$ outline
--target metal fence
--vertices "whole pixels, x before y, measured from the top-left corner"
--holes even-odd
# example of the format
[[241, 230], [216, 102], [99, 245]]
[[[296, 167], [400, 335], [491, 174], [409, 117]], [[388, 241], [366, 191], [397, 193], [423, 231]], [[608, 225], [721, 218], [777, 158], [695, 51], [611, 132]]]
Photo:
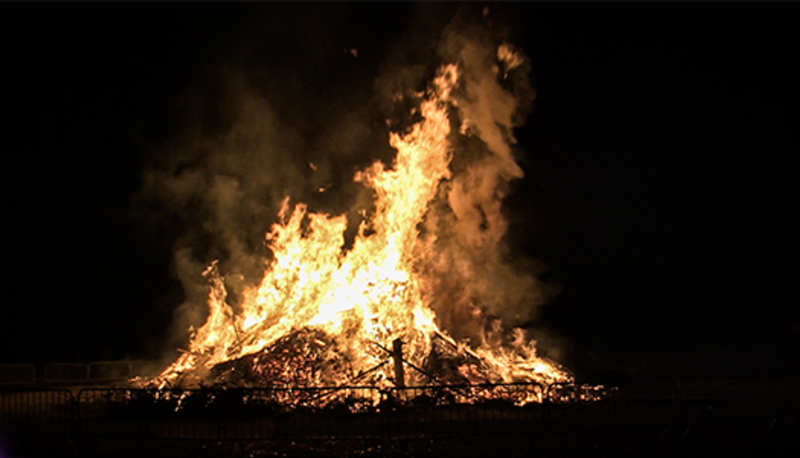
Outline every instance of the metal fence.
[[0, 391], [0, 427], [5, 430], [9, 430], [16, 435], [38, 437], [71, 437], [76, 433], [77, 417], [75, 398], [69, 390], [46, 389], [48, 390], [6, 390]]
[[89, 365], [80, 363], [49, 363], [44, 366], [44, 383], [77, 383], [88, 382], [89, 378]]
[[[200, 390], [84, 389], [77, 396], [77, 415], [80, 433], [85, 437], [126, 438], [176, 438], [217, 440], [286, 439], [297, 440], [320, 439], [391, 439], [413, 437], [452, 437], [461, 435], [512, 434], [514, 427], [530, 421], [542, 421], [541, 408], [538, 404], [520, 408], [512, 400], [539, 399], [544, 391], [538, 384], [510, 384], [506, 385], [443, 386], [404, 388], [382, 390], [372, 387], [349, 387], [327, 388]], [[490, 401], [474, 403], [479, 396]]]
[[[795, 417], [800, 411], [800, 379], [793, 375], [769, 375], [761, 376], [675, 380], [665, 379], [631, 381], [600, 401], [588, 402], [587, 386], [556, 384], [545, 387], [535, 384], [406, 387], [384, 390], [368, 387], [281, 389], [159, 390], [86, 388], [74, 394], [68, 390], [0, 390], [0, 425], [16, 435], [28, 437], [53, 436], [82, 439], [185, 439], [209, 441], [286, 440], [390, 440], [411, 438], [524, 437], [539, 435], [566, 437], [578, 434], [596, 434], [600, 441], [608, 431], [642, 431], [643, 440], [661, 440], [666, 431], [755, 420], [773, 421]], [[530, 398], [544, 401], [524, 404]]]

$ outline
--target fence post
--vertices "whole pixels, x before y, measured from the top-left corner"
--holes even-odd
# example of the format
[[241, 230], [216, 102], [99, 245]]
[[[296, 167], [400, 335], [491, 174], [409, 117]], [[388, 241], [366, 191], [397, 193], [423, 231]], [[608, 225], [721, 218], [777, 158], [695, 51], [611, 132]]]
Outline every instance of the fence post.
[[394, 363], [395, 384], [397, 388], [404, 388], [404, 373], [402, 351], [403, 342], [399, 337], [393, 341], [392, 355]]

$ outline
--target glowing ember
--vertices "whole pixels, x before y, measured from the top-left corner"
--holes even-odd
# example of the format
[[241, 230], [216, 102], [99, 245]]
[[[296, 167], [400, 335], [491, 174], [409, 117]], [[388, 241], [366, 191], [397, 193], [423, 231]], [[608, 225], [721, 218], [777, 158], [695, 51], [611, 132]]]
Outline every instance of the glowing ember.
[[[475, 261], [440, 254], [441, 207], [446, 209], [458, 224], [468, 224], [478, 214], [501, 221], [499, 182], [521, 177], [521, 171], [511, 158], [509, 143], [513, 142], [509, 126], [515, 98], [498, 83], [525, 60], [521, 54], [505, 44], [488, 56], [494, 61], [486, 63], [465, 52], [458, 62], [441, 66], [417, 109], [422, 118], [406, 134], [390, 134], [389, 143], [398, 151], [391, 168], [378, 161], [354, 177], [374, 192], [374, 207], [348, 250], [345, 246], [346, 217], [308, 212], [305, 204], [291, 206], [287, 197], [267, 239], [274, 256], [258, 286], [246, 291], [235, 311], [226, 301], [226, 290], [214, 263], [205, 272], [210, 284], [208, 321], [192, 334], [189, 349], [149, 384], [156, 387], [224, 384], [271, 387], [310, 387], [364, 385], [385, 388], [397, 385], [416, 386], [430, 384], [539, 382], [543, 384], [571, 382], [570, 373], [538, 356], [533, 343], [519, 329], [503, 333], [496, 320], [477, 340], [455, 339], [437, 324], [436, 305], [444, 296], [431, 272], [476, 272]], [[456, 142], [468, 138], [483, 140], [488, 159], [469, 166], [457, 175], [451, 171], [451, 161], [460, 153]], [[505, 225], [496, 223], [482, 233], [455, 241], [464, 249], [495, 250]], [[474, 321], [487, 328], [482, 304], [451, 298]], [[406, 373], [404, 381], [394, 380], [392, 344], [397, 338], [403, 343], [402, 358]], [[468, 197], [470, 186], [489, 198]], [[511, 107], [499, 112], [492, 104], [498, 101]], [[492, 280], [476, 277], [475, 284]]]

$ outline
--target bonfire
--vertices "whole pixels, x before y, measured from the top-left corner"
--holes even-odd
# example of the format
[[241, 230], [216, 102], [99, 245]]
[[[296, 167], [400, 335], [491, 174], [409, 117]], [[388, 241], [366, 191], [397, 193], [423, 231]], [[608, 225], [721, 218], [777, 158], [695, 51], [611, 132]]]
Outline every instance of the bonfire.
[[[507, 326], [485, 303], [490, 294], [487, 283], [504, 276], [528, 278], [503, 264], [501, 249], [506, 223], [500, 210], [506, 183], [523, 175], [512, 154], [514, 119], [519, 100], [508, 88], [511, 76], [526, 72], [524, 54], [510, 45], [489, 46], [461, 36], [458, 57], [440, 67], [425, 91], [414, 95], [420, 103], [412, 110], [418, 121], [407, 131], [391, 133], [388, 142], [397, 152], [390, 166], [379, 161], [356, 173], [354, 179], [371, 189], [375, 204], [363, 213], [364, 219], [352, 244], [345, 244], [346, 217], [310, 212], [304, 203], [292, 204], [288, 196], [266, 239], [273, 255], [259, 284], [244, 292], [241, 303], [229, 305], [222, 275], [214, 262], [204, 272], [209, 283], [208, 318], [202, 326], [191, 330], [188, 349], [156, 377], [139, 383], [153, 388], [234, 387], [261, 387], [266, 388], [368, 386], [380, 389], [398, 387], [530, 383], [543, 386], [572, 382], [571, 372], [538, 354], [535, 343], [523, 330]], [[440, 327], [436, 310], [455, 310], [472, 334]], [[463, 155], [465, 142], [471, 142], [469, 157]]]

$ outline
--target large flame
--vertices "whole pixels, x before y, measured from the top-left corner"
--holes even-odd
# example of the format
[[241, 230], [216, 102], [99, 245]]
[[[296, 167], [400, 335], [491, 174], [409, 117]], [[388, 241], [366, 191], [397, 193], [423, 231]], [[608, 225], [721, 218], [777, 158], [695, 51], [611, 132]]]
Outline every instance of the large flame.
[[[253, 357], [256, 364], [260, 354], [301, 329], [326, 338], [313, 339], [317, 348], [329, 347], [342, 364], [317, 367], [305, 383], [312, 386], [348, 385], [369, 372], [371, 384], [383, 388], [395, 383], [390, 365], [381, 365], [387, 358], [387, 349], [396, 338], [404, 342], [403, 357], [411, 367], [424, 368], [437, 340], [472, 358], [455, 369], [468, 382], [562, 382], [570, 380], [569, 372], [537, 356], [533, 341], [528, 341], [519, 329], [503, 345], [489, 344], [490, 338], [479, 342], [458, 341], [438, 326], [430, 292], [437, 285], [423, 274], [423, 263], [438, 259], [435, 252], [436, 233], [421, 230], [434, 199], [441, 198], [441, 185], [451, 179], [450, 163], [456, 151], [451, 138], [469, 133], [480, 121], [461, 113], [461, 133], [451, 132], [452, 114], [471, 93], [462, 86], [459, 64], [441, 66], [418, 108], [421, 119], [406, 134], [390, 134], [389, 142], [397, 154], [390, 169], [378, 161], [354, 177], [374, 192], [374, 209], [360, 226], [351, 248], [345, 248], [346, 217], [308, 212], [305, 204], [290, 205], [285, 199], [278, 220], [266, 237], [274, 256], [258, 286], [245, 291], [241, 304], [235, 309], [227, 303], [224, 285], [213, 263], [206, 272], [211, 284], [207, 322], [192, 334], [189, 348], [156, 379], [158, 386], [201, 384], [215, 366], [244, 357]], [[496, 57], [509, 68], [518, 64], [519, 57], [507, 46], [500, 47]], [[431, 382], [410, 376], [409, 384]], [[512, 175], [519, 173], [511, 161]]]

